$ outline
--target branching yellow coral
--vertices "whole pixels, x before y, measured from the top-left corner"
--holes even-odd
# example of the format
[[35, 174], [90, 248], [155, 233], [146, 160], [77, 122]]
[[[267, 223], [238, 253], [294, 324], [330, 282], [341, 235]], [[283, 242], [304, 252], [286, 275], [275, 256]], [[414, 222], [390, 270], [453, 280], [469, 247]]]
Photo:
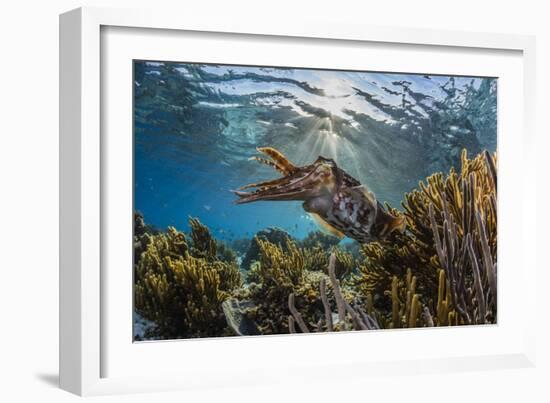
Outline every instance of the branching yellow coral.
[[323, 307], [319, 296], [320, 282], [328, 277], [321, 271], [308, 270], [308, 265], [315, 264], [314, 256], [321, 257], [309, 249], [305, 250], [298, 248], [293, 241], [287, 240], [285, 247], [258, 239], [259, 249], [259, 261], [252, 267], [249, 280], [253, 278], [255, 282], [250, 288], [250, 296], [256, 307], [251, 316], [255, 321], [263, 334], [289, 333], [287, 317], [290, 313], [288, 306], [288, 298], [290, 294], [295, 294], [295, 304], [303, 314], [304, 321], [315, 324], [323, 314]]
[[281, 246], [259, 239], [258, 242], [260, 249], [260, 275], [263, 283], [268, 284], [272, 282], [277, 286], [281, 288], [291, 288], [302, 281], [306, 270], [304, 253], [291, 241], [287, 239], [287, 252], [284, 252]]
[[321, 247], [317, 246], [312, 248], [302, 248], [305, 260], [305, 265], [308, 270], [317, 271], [322, 271], [326, 274], [328, 274], [327, 268], [328, 266], [330, 253], [334, 253], [335, 257], [335, 271], [337, 278], [343, 278], [350, 275], [355, 265], [355, 260], [349, 252], [345, 251], [338, 247], [333, 247], [328, 250], [323, 250]]
[[193, 247], [192, 250], [192, 254], [197, 257], [202, 257], [210, 261], [216, 259], [217, 247], [216, 241], [212, 237], [208, 228], [201, 223], [198, 219], [194, 218], [189, 218], [189, 224], [191, 228], [191, 235]]
[[[153, 235], [135, 267], [135, 308], [143, 317], [156, 323], [157, 336], [164, 338], [201, 337], [220, 335], [224, 331], [226, 324], [221, 305], [233, 289], [241, 286], [241, 278], [236, 264], [215, 260], [212, 256], [196, 257], [191, 254], [185, 234], [170, 227], [167, 232]], [[194, 250], [202, 253], [206, 252], [195, 247]], [[211, 247], [205, 250], [212, 251]]]

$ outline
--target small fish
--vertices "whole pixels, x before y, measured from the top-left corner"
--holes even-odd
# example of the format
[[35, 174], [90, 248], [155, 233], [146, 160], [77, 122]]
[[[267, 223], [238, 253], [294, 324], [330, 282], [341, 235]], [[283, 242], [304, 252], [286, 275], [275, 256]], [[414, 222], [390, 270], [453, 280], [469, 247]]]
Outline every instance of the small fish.
[[[369, 189], [336, 165], [334, 160], [319, 156], [313, 164], [301, 167], [295, 166], [279, 151], [270, 147], [265, 147], [256, 149], [271, 158], [253, 157], [254, 160], [272, 167], [284, 176], [277, 179], [246, 185], [233, 192], [240, 198], [235, 203], [241, 204], [259, 201], [282, 201], [299, 200], [303, 201], [303, 208], [327, 232], [341, 239], [346, 236], [362, 243], [366, 243], [383, 239], [394, 231], [404, 232], [406, 225], [406, 221], [403, 215], [396, 217], [387, 212]], [[242, 190], [256, 188], [249, 193]]]
[[205, 210], [210, 211], [212, 207], [209, 205], [205, 205], [203, 206]]

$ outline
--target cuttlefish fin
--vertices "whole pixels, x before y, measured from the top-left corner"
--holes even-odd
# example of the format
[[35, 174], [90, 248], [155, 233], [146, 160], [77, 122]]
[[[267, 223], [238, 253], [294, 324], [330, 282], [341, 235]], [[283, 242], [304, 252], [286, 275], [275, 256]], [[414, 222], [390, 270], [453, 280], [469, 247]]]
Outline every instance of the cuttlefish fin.
[[[258, 147], [257, 151], [262, 153], [270, 157], [273, 161], [273, 165], [267, 164], [272, 166], [284, 175], [288, 175], [294, 173], [298, 168], [292, 164], [283, 154], [274, 148], [270, 147]], [[265, 162], [265, 160], [260, 162]]]
[[341, 240], [346, 236], [340, 231], [332, 226], [320, 217], [318, 214], [314, 213], [308, 213], [315, 221], [323, 232], [336, 237]]

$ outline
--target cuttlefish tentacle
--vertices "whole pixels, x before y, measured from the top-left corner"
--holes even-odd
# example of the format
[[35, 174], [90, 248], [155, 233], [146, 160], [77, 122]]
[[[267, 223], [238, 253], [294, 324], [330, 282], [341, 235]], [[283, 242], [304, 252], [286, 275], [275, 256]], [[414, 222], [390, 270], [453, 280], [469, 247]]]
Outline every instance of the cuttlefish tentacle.
[[257, 161], [260, 163], [271, 167], [282, 174], [282, 178], [262, 182], [252, 183], [242, 186], [238, 190], [244, 190], [252, 188], [258, 188], [258, 190], [265, 190], [283, 184], [288, 181], [287, 176], [295, 173], [298, 169], [279, 151], [271, 147], [257, 147], [256, 150], [268, 156], [272, 160], [256, 156], [251, 156], [248, 160]]
[[[235, 203], [242, 204], [265, 200], [277, 201], [290, 200], [301, 200], [305, 211], [309, 213], [333, 234], [340, 238], [344, 235], [361, 242], [365, 243], [385, 238], [394, 231], [404, 232], [406, 224], [405, 217], [401, 215], [396, 217], [386, 211], [367, 188], [354, 178], [338, 167], [334, 161], [320, 156], [313, 164], [301, 167], [295, 167], [283, 154], [271, 147], [263, 147], [256, 150], [270, 157], [272, 161], [258, 157], [252, 158], [262, 163], [271, 166], [282, 174], [282, 178], [246, 185], [234, 192], [239, 198]], [[241, 191], [249, 188], [257, 188], [251, 192]]]
[[243, 186], [238, 189], [240, 191], [252, 188], [258, 188], [260, 191], [283, 183], [287, 181], [285, 177], [297, 171], [297, 169], [281, 152], [271, 147], [258, 147], [256, 151], [263, 153], [272, 159], [270, 160], [257, 156], [250, 157], [249, 160], [254, 160], [262, 164], [272, 167], [283, 175], [283, 177], [278, 179], [248, 184]]
[[266, 159], [261, 157], [255, 156], [253, 156], [248, 159], [250, 160], [254, 160], [261, 163], [269, 166], [280, 172], [281, 172], [281, 170], [277, 165], [276, 163], [271, 160]]
[[255, 183], [245, 185], [237, 189], [240, 190], [244, 190], [252, 188], [258, 188], [258, 191], [265, 190], [281, 185], [287, 182], [288, 181], [287, 177], [283, 177], [281, 178]]
[[[258, 147], [257, 151], [262, 153], [270, 157], [273, 162], [267, 164], [273, 166], [284, 175], [288, 175], [294, 173], [297, 169], [282, 153], [275, 149], [271, 147]], [[267, 160], [256, 157], [256, 159], [262, 162], [267, 162]]]

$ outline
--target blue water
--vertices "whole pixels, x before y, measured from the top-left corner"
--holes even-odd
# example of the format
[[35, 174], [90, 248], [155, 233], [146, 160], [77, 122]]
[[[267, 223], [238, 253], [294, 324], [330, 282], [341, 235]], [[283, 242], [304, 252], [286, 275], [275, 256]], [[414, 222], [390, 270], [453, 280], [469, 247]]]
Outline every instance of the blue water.
[[452, 166], [458, 166], [460, 150], [466, 148], [471, 156], [485, 149], [496, 150], [497, 80], [490, 78], [455, 77], [427, 75], [270, 68], [136, 61], [134, 65], [135, 189], [135, 209], [143, 214], [146, 222], [161, 229], [170, 225], [188, 231], [188, 216], [197, 217], [210, 228], [216, 238], [228, 240], [252, 236], [258, 231], [274, 225], [300, 239], [317, 228], [298, 202], [261, 202], [243, 205], [234, 205], [235, 196], [229, 191], [245, 184], [278, 177], [276, 171], [249, 160], [259, 146], [270, 146], [278, 149], [297, 165], [310, 164], [320, 155], [335, 159], [339, 166], [371, 189], [379, 200], [398, 208], [404, 194], [418, 185], [418, 181], [437, 171], [446, 171]]

